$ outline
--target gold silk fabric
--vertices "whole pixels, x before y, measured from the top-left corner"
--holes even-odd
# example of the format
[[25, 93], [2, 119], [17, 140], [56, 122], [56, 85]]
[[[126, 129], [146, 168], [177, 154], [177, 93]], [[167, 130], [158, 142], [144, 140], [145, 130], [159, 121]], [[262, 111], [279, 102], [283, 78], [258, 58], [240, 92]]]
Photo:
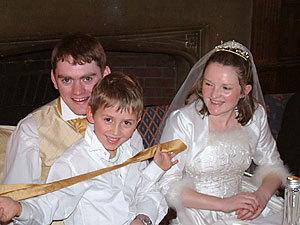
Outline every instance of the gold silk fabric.
[[[62, 180], [46, 184], [23, 184], [1, 185], [0, 188], [0, 196], [5, 196], [10, 197], [15, 200], [20, 200], [40, 195], [55, 191], [60, 189], [97, 176], [125, 166], [131, 163], [142, 161], [152, 158], [154, 156], [157, 146], [154, 146], [143, 150], [123, 163], [118, 165], [101, 169], [88, 173]], [[173, 152], [177, 154], [185, 149], [186, 149], [186, 145], [182, 141], [178, 140], [175, 140], [161, 144], [161, 152]]]
[[[34, 118], [36, 122], [39, 134], [40, 155], [42, 162], [42, 167], [41, 182], [45, 183], [50, 168], [56, 159], [69, 147], [76, 141], [81, 138], [84, 134], [87, 124], [87, 119], [77, 119], [71, 120], [67, 123], [62, 119], [61, 114], [61, 105], [60, 98], [58, 98], [57, 103], [51, 106], [47, 109], [38, 111], [34, 113]], [[51, 225], [64, 225], [63, 221], [54, 221]], [[72, 126], [68, 125], [69, 122]]]
[[2, 184], [3, 180], [3, 174], [5, 158], [6, 151], [6, 147], [9, 137], [16, 127], [14, 126], [10, 126], [0, 125], [0, 184]]
[[83, 136], [75, 129], [62, 119], [57, 108], [56, 100], [55, 103], [35, 112], [33, 114], [34, 119], [35, 119], [39, 135], [40, 156], [42, 161], [42, 169], [41, 182], [45, 183], [49, 170], [52, 165], [57, 158], [76, 141]]
[[76, 119], [68, 120], [68, 124], [69, 122], [83, 137], [88, 123], [88, 120], [85, 118], [78, 118]]

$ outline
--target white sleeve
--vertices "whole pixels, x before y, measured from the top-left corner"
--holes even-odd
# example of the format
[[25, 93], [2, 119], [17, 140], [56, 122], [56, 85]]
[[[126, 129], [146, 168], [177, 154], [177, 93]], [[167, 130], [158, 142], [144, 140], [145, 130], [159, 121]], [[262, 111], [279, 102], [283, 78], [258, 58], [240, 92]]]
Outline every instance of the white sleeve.
[[178, 163], [173, 166], [163, 175], [159, 181], [160, 188], [165, 197], [167, 201], [169, 206], [179, 209], [181, 206], [180, 196], [183, 191], [187, 188], [192, 188], [193, 184], [190, 180], [186, 180], [183, 172], [185, 168], [186, 163], [190, 162], [190, 157], [188, 153], [192, 150], [192, 144], [194, 133], [193, 123], [188, 119], [179, 111], [176, 111], [170, 115], [166, 122], [160, 141], [162, 143], [173, 140], [178, 139], [182, 141], [186, 144], [187, 148], [186, 150], [176, 155], [174, 158], [178, 160]]
[[[54, 220], [62, 220], [68, 218], [71, 214], [76, 208], [80, 200], [88, 188], [86, 182], [81, 182], [59, 190], [32, 198], [20, 201], [22, 205], [22, 212], [20, 216], [16, 218], [16, 221], [21, 224], [30, 224], [34, 225], [39, 224], [50, 224]], [[74, 176], [74, 172], [71, 165], [63, 160], [59, 160], [54, 163], [49, 172], [49, 175], [47, 179], [47, 183], [52, 182], [57, 179], [58, 180]]]
[[39, 153], [39, 137], [38, 132], [35, 121], [32, 115], [30, 113], [28, 116], [19, 122], [16, 128], [9, 138], [6, 149], [5, 164], [4, 169], [3, 180], [3, 184], [31, 183], [41, 183], [41, 161]]
[[254, 172], [254, 178], [253, 176], [254, 182], [259, 186], [264, 177], [270, 173], [274, 173], [280, 176], [283, 184], [286, 182], [286, 178], [289, 174], [287, 168], [283, 164], [276, 146], [276, 143], [273, 137], [269, 128], [266, 112], [262, 106], [259, 106], [255, 112], [253, 121], [255, 125], [256, 129], [255, 128], [258, 138], [258, 140], [253, 158], [254, 162], [258, 165], [257, 169]]
[[[167, 212], [168, 208], [167, 204], [163, 195], [159, 189], [158, 183], [156, 181], [157, 176], [156, 173], [161, 174], [161, 169], [154, 163], [150, 163], [146, 169], [141, 173], [141, 177], [137, 185], [136, 189], [137, 191], [134, 200], [136, 203], [136, 214], [143, 214], [148, 216], [151, 220], [153, 224], [158, 224], [163, 219]], [[143, 164], [144, 162], [139, 163]], [[154, 175], [154, 178], [151, 176]]]
[[187, 146], [186, 150], [176, 155], [174, 158], [178, 160], [178, 163], [170, 168], [162, 177], [159, 182], [163, 193], [166, 196], [169, 191], [170, 187], [174, 186], [173, 184], [177, 182], [182, 179], [186, 161], [188, 156], [187, 154], [190, 147], [191, 140], [193, 136], [189, 124], [188, 120], [185, 120], [184, 116], [179, 112], [181, 111], [177, 111], [171, 114], [167, 120], [160, 141], [162, 143], [173, 140], [178, 139], [184, 142]]
[[139, 152], [143, 150], [144, 148], [143, 144], [143, 140], [140, 134], [137, 129], [136, 129], [132, 135], [132, 137], [130, 139], [130, 145], [133, 150], [133, 152]]

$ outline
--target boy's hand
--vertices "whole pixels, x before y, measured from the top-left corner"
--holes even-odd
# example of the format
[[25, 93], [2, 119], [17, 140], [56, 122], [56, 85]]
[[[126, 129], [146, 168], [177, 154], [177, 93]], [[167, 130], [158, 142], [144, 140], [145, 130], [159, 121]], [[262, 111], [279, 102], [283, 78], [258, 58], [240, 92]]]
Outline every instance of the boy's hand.
[[142, 220], [137, 217], [142, 216], [142, 218], [145, 217], [148, 221], [152, 223], [149, 217], [145, 215], [141, 214], [137, 215], [135, 219], [129, 224], [132, 225], [144, 225], [145, 224]]
[[132, 225], [144, 225], [144, 224], [141, 220], [137, 219], [135, 219], [129, 224]]
[[159, 142], [157, 145], [157, 149], [154, 156], [154, 161], [162, 170], [166, 171], [171, 168], [171, 167], [177, 163], [178, 163], [178, 160], [176, 160], [172, 161], [173, 157], [177, 154], [171, 152], [167, 153], [162, 153], [161, 150], [161, 146]]
[[12, 218], [16, 216], [19, 217], [22, 211], [22, 207], [20, 203], [8, 197], [0, 197], [0, 222], [7, 222], [11, 221]]

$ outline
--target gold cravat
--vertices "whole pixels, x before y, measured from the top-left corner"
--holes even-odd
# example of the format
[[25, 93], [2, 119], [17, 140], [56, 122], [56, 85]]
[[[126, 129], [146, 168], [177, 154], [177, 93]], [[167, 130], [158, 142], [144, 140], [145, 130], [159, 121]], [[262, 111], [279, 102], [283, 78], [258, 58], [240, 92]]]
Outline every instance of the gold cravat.
[[[73, 126], [83, 137], [88, 123], [88, 122], [86, 118], [78, 118], [76, 119], [68, 120], [67, 122]], [[57, 108], [56, 108], [58, 113], [61, 117], [62, 113], [61, 104], [61, 99], [59, 96], [57, 103]]]
[[[153, 146], [143, 150], [123, 163], [115, 166], [105, 168], [95, 171], [66, 179], [50, 183], [44, 184], [18, 184], [4, 185], [0, 185], [0, 196], [5, 196], [10, 197], [15, 200], [20, 200], [40, 195], [55, 191], [60, 189], [77, 183], [100, 175], [122, 167], [128, 165], [128, 164], [146, 160], [151, 158], [154, 156], [157, 146]], [[186, 145], [180, 140], [175, 140], [168, 142], [161, 144], [161, 152], [173, 152], [177, 154], [185, 149], [186, 149]]]
[[73, 126], [83, 137], [88, 123], [88, 122], [86, 118], [78, 118], [76, 119], [68, 120], [67, 122]]

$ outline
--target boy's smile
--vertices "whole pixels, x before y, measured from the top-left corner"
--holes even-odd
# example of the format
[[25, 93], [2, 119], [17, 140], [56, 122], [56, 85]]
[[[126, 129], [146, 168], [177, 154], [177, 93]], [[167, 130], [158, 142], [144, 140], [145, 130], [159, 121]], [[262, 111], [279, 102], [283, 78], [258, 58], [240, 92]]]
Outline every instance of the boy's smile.
[[100, 107], [93, 116], [90, 105], [88, 106], [87, 113], [87, 117], [90, 123], [94, 123], [94, 131], [97, 137], [104, 147], [110, 154], [110, 158], [115, 157], [117, 148], [131, 137], [136, 128], [138, 121], [137, 115], [131, 111], [126, 110], [126, 109], [118, 111], [118, 105], [114, 106], [105, 108]]

